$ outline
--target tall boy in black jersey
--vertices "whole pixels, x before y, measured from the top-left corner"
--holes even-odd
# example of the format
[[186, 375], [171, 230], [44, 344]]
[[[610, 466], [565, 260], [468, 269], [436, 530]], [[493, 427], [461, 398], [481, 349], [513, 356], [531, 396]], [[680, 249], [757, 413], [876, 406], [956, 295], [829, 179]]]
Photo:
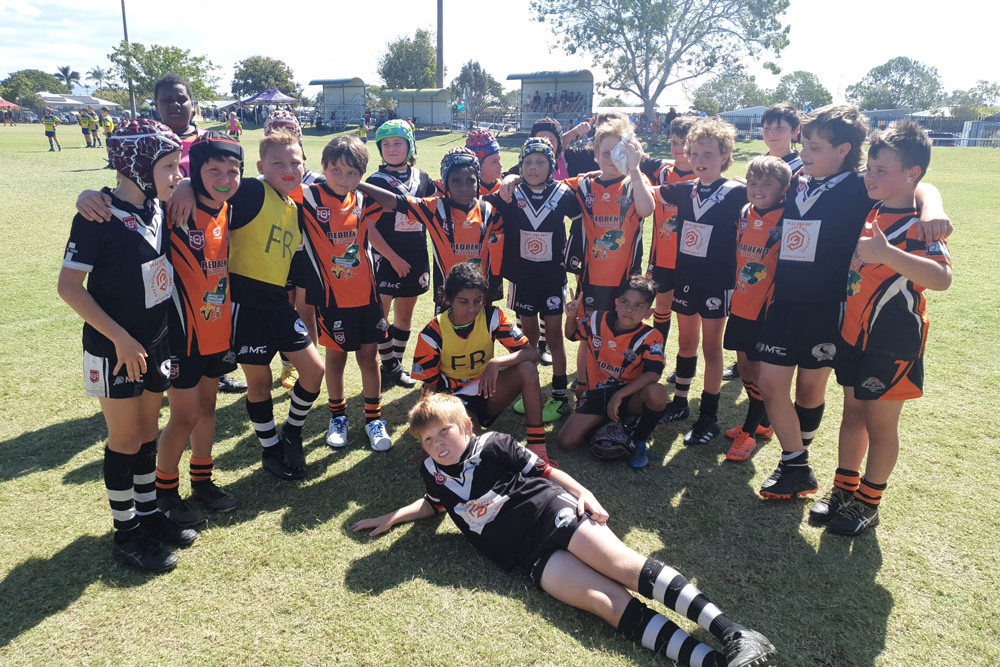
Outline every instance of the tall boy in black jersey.
[[162, 393], [167, 388], [170, 363], [167, 336], [168, 311], [173, 288], [173, 272], [167, 254], [168, 237], [159, 200], [168, 198], [180, 177], [181, 142], [165, 125], [146, 119], [125, 122], [107, 141], [109, 154], [120, 178], [116, 189], [103, 191], [110, 201], [108, 220], [100, 224], [78, 215], [74, 218], [58, 282], [59, 296], [83, 318], [84, 377], [87, 396], [98, 397], [108, 428], [108, 441], [104, 453], [103, 474], [115, 527], [113, 558], [129, 566], [154, 572], [174, 568], [178, 557], [159, 547], [162, 542], [186, 547], [198, 536], [194, 530], [180, 528], [157, 510], [155, 488], [156, 444]]
[[[503, 229], [502, 276], [508, 280], [508, 306], [519, 316], [524, 332], [533, 346], [538, 346], [540, 333], [539, 316], [547, 331], [561, 331], [562, 315], [566, 300], [566, 273], [564, 263], [566, 240], [565, 218], [578, 221], [581, 214], [579, 203], [571, 188], [553, 180], [556, 163], [554, 150], [546, 138], [529, 138], [521, 148], [518, 167], [523, 180], [514, 191], [512, 200], [508, 202], [496, 194], [485, 197], [501, 213]], [[552, 422], [568, 411], [567, 386], [567, 365], [564, 341], [556, 335], [549, 343], [553, 369], [552, 394], [542, 408], [544, 422]], [[524, 413], [523, 401], [514, 405], [515, 412]]]
[[[473, 546], [504, 569], [518, 567], [528, 573], [534, 584], [560, 601], [594, 613], [630, 639], [681, 664], [696, 667], [746, 667], [764, 665], [775, 649], [765, 637], [734, 622], [675, 569], [657, 560], [640, 555], [622, 543], [606, 524], [609, 516], [593, 494], [565, 472], [550, 467], [506, 434], [490, 433], [475, 437], [461, 401], [452, 395], [433, 394], [422, 399], [410, 412], [410, 429], [428, 456], [420, 470], [426, 491], [425, 497], [383, 516], [353, 523], [353, 531], [369, 530], [374, 537], [397, 524], [430, 517], [444, 510]], [[724, 645], [721, 653], [698, 641], [631, 595], [630, 590], [659, 602], [700, 625]]]
[[659, 186], [658, 192], [662, 200], [676, 206], [679, 221], [678, 247], [674, 277], [673, 311], [677, 314], [679, 347], [676, 364], [676, 392], [664, 418], [665, 422], [685, 419], [689, 413], [687, 396], [696, 368], [699, 337], [703, 335], [702, 350], [705, 361], [705, 376], [698, 420], [683, 438], [686, 445], [706, 444], [720, 433], [717, 416], [723, 369], [723, 335], [736, 275], [736, 246], [737, 226], [741, 211], [747, 202], [745, 186], [737, 181], [724, 179], [722, 172], [732, 164], [735, 128], [721, 120], [708, 118], [697, 121], [687, 135], [686, 151], [697, 180]]
[[[847, 292], [849, 265], [866, 218], [874, 202], [869, 198], [861, 174], [855, 171], [861, 164], [862, 144], [868, 134], [867, 122], [856, 107], [831, 104], [814, 112], [802, 126], [803, 176], [793, 180], [786, 195], [781, 246], [775, 272], [773, 298], [766, 308], [756, 352], [761, 362], [759, 384], [768, 415], [782, 446], [781, 463], [763, 484], [759, 494], [766, 499], [789, 499], [817, 492], [817, 480], [809, 464], [807, 447], [814, 437], [822, 417], [827, 380], [841, 348], [840, 325], [841, 311]], [[922, 182], [916, 192], [916, 201], [921, 210], [922, 237], [931, 240], [945, 236], [952, 230], [943, 210], [938, 190]], [[797, 373], [794, 406], [789, 394], [796, 368]]]
[[[430, 280], [426, 229], [421, 222], [404, 212], [384, 211], [377, 222], [369, 225], [369, 240], [375, 252], [375, 279], [383, 310], [388, 319], [391, 312], [391, 320], [385, 341], [379, 344], [383, 388], [392, 384], [410, 388], [417, 383], [410, 378], [402, 362], [412, 326], [412, 316], [418, 297], [428, 291]], [[381, 124], [376, 131], [376, 143], [384, 164], [368, 178], [368, 182], [399, 195], [421, 198], [432, 196], [437, 190], [433, 180], [427, 173], [416, 168], [416, 145], [412, 127], [406, 121], [394, 119]]]

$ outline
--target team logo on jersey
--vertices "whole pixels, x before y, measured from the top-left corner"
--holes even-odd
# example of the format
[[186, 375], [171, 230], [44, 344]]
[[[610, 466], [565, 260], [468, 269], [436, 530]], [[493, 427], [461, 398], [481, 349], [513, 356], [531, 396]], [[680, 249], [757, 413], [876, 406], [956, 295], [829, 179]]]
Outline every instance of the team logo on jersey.
[[202, 250], [205, 246], [205, 235], [204, 230], [196, 230], [188, 230], [188, 243], [191, 248], [196, 251]]
[[317, 220], [321, 223], [329, 223], [332, 217], [332, 213], [330, 207], [321, 206], [316, 208], [316, 216]]
[[552, 296], [547, 298], [546, 302], [546, 306], [549, 310], [553, 310], [557, 309], [561, 307], [562, 301], [561, 297], [556, 296]]
[[557, 514], [554, 521], [556, 528], [563, 528], [569, 525], [572, 521], [575, 515], [574, 509], [567, 507], [563, 507]]
[[632, 349], [627, 349], [623, 354], [623, 358], [626, 363], [630, 364], [635, 361], [639, 357], [636, 351]]
[[214, 239], [220, 239], [222, 236], [222, 231], [221, 227], [214, 227], [212, 231], [212, 235]]
[[400, 181], [394, 178], [391, 177], [386, 180], [391, 187], [396, 188], [400, 187], [402, 185]]
[[593, 193], [588, 193], [585, 198], [585, 203], [588, 208], [592, 208], [595, 202], [595, 199]]
[[294, 330], [298, 333], [308, 335], [308, 329], [304, 322], [300, 319], [296, 319], [296, 320], [293, 326]]
[[122, 219], [124, 226], [131, 231], [137, 231], [138, 227], [135, 216], [129, 216]]
[[593, 257], [603, 259], [607, 258], [609, 252], [613, 252], [617, 250], [622, 246], [624, 239], [624, 231], [619, 229], [609, 229], [599, 238], [595, 240], [592, 250]]
[[624, 208], [629, 208], [632, 204], [632, 200], [627, 197], [620, 197], [616, 202], [617, 205]]
[[817, 361], [826, 361], [833, 360], [836, 354], [837, 349], [835, 343], [821, 343], [814, 346], [811, 351], [812, 354]]
[[517, 204], [519, 208], [523, 209], [527, 207], [527, 200], [522, 198], [517, 198]]
[[848, 275], [847, 296], [850, 297], [855, 296], [860, 290], [861, 276], [859, 272], [851, 268]]
[[710, 310], [716, 310], [720, 309], [722, 304], [722, 300], [717, 297], [711, 297], [706, 300], [706, 307]]
[[767, 274], [765, 265], [761, 263], [752, 261], [747, 263], [740, 269], [739, 276], [740, 281], [749, 285], [754, 285], [765, 278]]
[[100, 371], [97, 369], [89, 369], [89, 381], [92, 383], [96, 383], [100, 381]]
[[422, 289], [426, 289], [429, 284], [429, 275], [426, 271], [419, 276], [418, 281], [419, 284]]
[[388, 325], [386, 320], [382, 317], [376, 325], [376, 329], [383, 332], [387, 331]]
[[769, 230], [768, 234], [770, 242], [775, 242], [781, 239], [782, 233], [782, 227], [779, 225]]
[[169, 361], [169, 379], [176, 380], [180, 376], [180, 372], [179, 361], [176, 357], [171, 357]]
[[172, 369], [173, 365], [172, 360], [168, 358], [161, 363], [159, 367], [159, 372], [165, 377], [171, 377]]
[[433, 476], [436, 484], [440, 485], [444, 485], [446, 483], [446, 479], [444, 475], [439, 472], [435, 472]]
[[343, 346], [346, 341], [346, 337], [345, 332], [341, 331], [335, 331], [332, 336], [335, 342], [339, 345]]
[[223, 362], [228, 363], [236, 363], [236, 355], [234, 351], [230, 349], [226, 353], [223, 358]]
[[650, 355], [663, 355], [663, 345], [659, 343], [655, 343], [650, 346], [649, 351]]
[[337, 278], [345, 277], [344, 275], [346, 270], [346, 277], [349, 278], [354, 275], [349, 269], [358, 267], [360, 265], [359, 252], [359, 247], [356, 243], [350, 245], [346, 250], [343, 256], [333, 256], [333, 265], [331, 269], [332, 274]]
[[592, 345], [594, 350], [599, 350], [603, 343], [603, 338], [596, 335], [592, 337]]
[[861, 386], [868, 391], [874, 394], [879, 394], [885, 391], [886, 385], [878, 378], [871, 376], [861, 383]]

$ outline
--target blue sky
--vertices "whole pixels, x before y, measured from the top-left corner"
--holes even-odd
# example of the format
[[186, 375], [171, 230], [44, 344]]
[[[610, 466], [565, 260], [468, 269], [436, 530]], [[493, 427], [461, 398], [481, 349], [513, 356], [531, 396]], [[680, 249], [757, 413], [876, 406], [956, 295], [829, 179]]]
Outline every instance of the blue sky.
[[[126, 0], [130, 38], [134, 41], [175, 45], [209, 57], [219, 67], [220, 88], [227, 89], [235, 62], [255, 54], [286, 60], [302, 85], [312, 79], [360, 76], [367, 82], [377, 82], [377, 62], [389, 41], [420, 28], [436, 29], [436, 0], [383, 0], [367, 5], [372, 11], [360, 11], [364, 3], [322, 2], [289, 3], [255, 0], [232, 2]], [[917, 10], [918, 3], [902, 0], [838, 0], [835, 4], [804, 0], [793, 0], [784, 21], [791, 25], [791, 43], [777, 62], [786, 72], [798, 69], [814, 72], [839, 102], [847, 86], [857, 81], [871, 68], [901, 54], [938, 68], [946, 89], [969, 88], [979, 79], [997, 80], [1000, 75], [994, 58], [970, 58], [970, 52], [987, 52], [968, 45], [993, 43], [996, 22], [984, 20], [981, 4], [963, 0], [931, 12]], [[57, 66], [70, 65], [82, 74], [95, 66], [110, 67], [106, 55], [121, 38], [120, 0], [88, 0], [83, 4], [66, 0], [0, 0], [0, 76], [27, 67], [55, 73]], [[570, 56], [557, 49], [549, 25], [533, 22], [528, 0], [506, 0], [488, 3], [445, 0], [445, 42], [446, 84], [466, 60], [474, 59], [502, 83], [511, 72], [592, 67], [587, 56]], [[687, 97], [678, 86], [664, 92], [660, 104], [685, 104]], [[777, 80], [752, 62], [749, 69], [763, 85], [773, 86]], [[594, 67], [595, 78], [601, 80], [602, 72]]]

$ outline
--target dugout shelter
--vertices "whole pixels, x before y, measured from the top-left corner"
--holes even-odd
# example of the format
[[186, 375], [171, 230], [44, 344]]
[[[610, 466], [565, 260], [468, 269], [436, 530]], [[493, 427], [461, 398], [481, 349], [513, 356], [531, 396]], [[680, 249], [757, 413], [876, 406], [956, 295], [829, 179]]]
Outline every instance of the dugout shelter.
[[[366, 109], [366, 86], [362, 79], [355, 77], [340, 79], [318, 79], [310, 81], [308, 85], [317, 85], [322, 86], [322, 93], [319, 97], [317, 108], [317, 117], [325, 124], [330, 124], [333, 130], [341, 130], [350, 124], [358, 124]], [[336, 114], [331, 122], [331, 113]]]
[[395, 118], [412, 118], [415, 125], [420, 126], [439, 126], [452, 127], [452, 108], [451, 91], [447, 88], [428, 88], [426, 89], [385, 89], [381, 96], [394, 99]]
[[565, 71], [542, 71], [507, 75], [507, 81], [521, 81], [519, 104], [520, 108], [519, 127], [523, 130], [529, 129], [536, 120], [545, 117], [554, 117], [565, 127], [569, 127], [571, 121], [590, 118], [593, 112], [594, 82], [593, 75], [588, 69]]

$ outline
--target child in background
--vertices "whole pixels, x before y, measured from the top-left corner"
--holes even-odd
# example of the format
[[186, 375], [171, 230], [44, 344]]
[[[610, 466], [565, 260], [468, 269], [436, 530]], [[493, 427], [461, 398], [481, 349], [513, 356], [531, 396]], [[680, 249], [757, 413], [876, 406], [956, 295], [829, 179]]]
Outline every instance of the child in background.
[[801, 121], [798, 112], [794, 106], [786, 101], [771, 106], [762, 114], [761, 122], [763, 139], [768, 149], [768, 154], [783, 160], [788, 164], [794, 176], [802, 169], [802, 160], [792, 146], [798, 141]]
[[[845, 348], [837, 363], [837, 381], [844, 386], [844, 407], [840, 433], [838, 466], [832, 491], [810, 509], [810, 519], [826, 524], [828, 532], [855, 537], [879, 523], [879, 506], [899, 452], [898, 424], [904, 401], [922, 396], [923, 357], [928, 327], [924, 289], [944, 290], [950, 286], [952, 275], [950, 257], [946, 241], [927, 242], [918, 238], [915, 191], [931, 160], [931, 141], [922, 127], [910, 121], [894, 123], [871, 138], [864, 181], [870, 198], [880, 200], [868, 216], [851, 265], [842, 332]], [[867, 451], [863, 478], [858, 472]]]
[[381, 383], [377, 359], [377, 345], [385, 339], [387, 326], [375, 288], [375, 280], [367, 244], [368, 222], [374, 222], [380, 212], [378, 206], [356, 190], [367, 168], [368, 152], [363, 143], [355, 137], [344, 136], [333, 139], [323, 150], [322, 163], [326, 183], [313, 185], [303, 191], [301, 220], [306, 301], [316, 309], [319, 342], [326, 350], [325, 373], [331, 417], [325, 441], [331, 448], [339, 449], [347, 446], [349, 421], [345, 411], [344, 375], [349, 351], [353, 352], [361, 374], [365, 411], [365, 432], [374, 451], [387, 451], [392, 445], [381, 416]]
[[[375, 252], [376, 289], [379, 293], [384, 314], [393, 313], [385, 342], [379, 343], [380, 371], [383, 386], [395, 385], [410, 388], [416, 384], [402, 364], [412, 325], [412, 316], [418, 297], [428, 291], [430, 280], [426, 228], [419, 220], [405, 213], [388, 210], [369, 228], [369, 240]], [[407, 121], [392, 119], [379, 126], [375, 134], [376, 145], [384, 163], [366, 181], [397, 195], [419, 198], [432, 196], [437, 189], [429, 174], [416, 168], [416, 148], [413, 130]]]
[[[775, 272], [773, 296], [766, 309], [756, 348], [761, 365], [758, 385], [765, 400], [766, 409], [782, 448], [781, 462], [760, 488], [760, 495], [766, 499], [790, 499], [817, 492], [819, 486], [809, 462], [807, 446], [815, 436], [823, 414], [826, 385], [830, 371], [843, 347], [840, 330], [842, 309], [846, 296], [851, 258], [874, 201], [865, 192], [863, 176], [854, 170], [861, 165], [862, 145], [868, 134], [867, 122], [855, 106], [830, 105], [814, 111], [802, 128], [803, 176], [793, 182], [786, 197], [782, 228], [782, 240]], [[918, 234], [922, 240], [933, 240], [951, 231], [936, 188], [921, 182], [914, 194], [921, 211]], [[789, 396], [795, 374], [795, 403]]]
[[231, 351], [232, 313], [229, 291], [229, 199], [237, 192], [242, 174], [244, 152], [238, 143], [217, 132], [207, 132], [192, 143], [189, 152], [191, 183], [197, 199], [197, 211], [187, 220], [170, 220], [170, 252], [174, 273], [174, 289], [168, 329], [170, 348], [170, 418], [161, 435], [156, 470], [157, 507], [169, 518], [182, 525], [194, 525], [205, 521], [204, 514], [181, 498], [179, 492], [179, 463], [189, 438], [192, 452], [190, 462], [191, 498], [214, 511], [226, 512], [237, 508], [236, 498], [213, 482], [213, 451], [218, 377], [236, 369], [235, 354]]
[[91, 148], [92, 146], [90, 124], [90, 112], [89, 107], [84, 106], [81, 110], [78, 116], [78, 119], [81, 130], [85, 140], [86, 147]]
[[359, 120], [359, 137], [362, 142], [366, 144], [368, 140], [368, 132], [369, 128], [366, 117]]
[[84, 377], [87, 396], [98, 397], [108, 428], [108, 442], [104, 451], [103, 476], [114, 521], [113, 557], [127, 566], [149, 571], [172, 570], [178, 558], [161, 547], [163, 543], [186, 547], [198, 537], [194, 530], [181, 528], [157, 510], [155, 488], [156, 444], [162, 393], [167, 387], [170, 364], [167, 337], [167, 317], [173, 285], [172, 269], [167, 256], [167, 232], [160, 205], [179, 181], [180, 140], [165, 126], [148, 118], [125, 122], [107, 143], [120, 179], [117, 188], [103, 191], [110, 199], [109, 221], [93, 222], [78, 214], [74, 219], [58, 282], [59, 296], [83, 318]]
[[[473, 129], [467, 136], [466, 147], [477, 155], [480, 165], [480, 197], [499, 191], [503, 174], [499, 144], [490, 132], [480, 129]], [[489, 238], [491, 271], [490, 276], [490, 301], [493, 302], [503, 298], [501, 271], [504, 244], [502, 228], [491, 233]]]
[[565, 331], [566, 339], [580, 341], [586, 366], [587, 384], [574, 412], [559, 431], [558, 442], [563, 448], [577, 448], [607, 419], [618, 423], [627, 415], [641, 415], [630, 435], [635, 448], [629, 463], [632, 468], [644, 468], [648, 463], [647, 449], [652, 432], [662, 416], [667, 402], [667, 391], [658, 381], [664, 366], [663, 341], [661, 333], [643, 322], [650, 314], [655, 296], [655, 286], [649, 279], [633, 275], [617, 297], [613, 311], [593, 311], [578, 320], [581, 304], [579, 297], [567, 305]]
[[[441, 180], [444, 187], [443, 194], [421, 198], [397, 195], [369, 183], [362, 183], [358, 188], [363, 194], [373, 197], [384, 210], [407, 214], [425, 226], [430, 237], [434, 259], [433, 282], [437, 312], [441, 312], [443, 305], [443, 283], [452, 267], [463, 262], [471, 262], [479, 266], [484, 276], [492, 276], [489, 236], [502, 234], [500, 216], [493, 205], [479, 197], [480, 186], [479, 161], [473, 152], [464, 147], [456, 147], [446, 152], [441, 163]], [[488, 297], [491, 302], [500, 298], [491, 291]]]
[[[410, 430], [428, 456], [420, 470], [427, 494], [415, 502], [380, 517], [356, 521], [351, 529], [379, 535], [395, 525], [424, 518], [446, 510], [455, 525], [475, 548], [506, 570], [519, 566], [541, 590], [570, 605], [594, 613], [624, 636], [674, 661], [693, 667], [752, 667], [765, 665], [775, 649], [764, 636], [732, 621], [696, 587], [670, 566], [632, 551], [606, 526], [609, 516], [593, 494], [565, 472], [551, 468], [504, 433], [476, 435], [460, 401], [451, 396], [431, 395], [423, 398], [409, 413]], [[664, 604], [709, 632], [724, 646], [721, 654], [696, 640], [672, 622], [632, 596], [629, 589]]]
[[229, 136], [238, 142], [243, 129], [235, 111], [231, 111], [229, 115], [228, 124], [228, 128]]
[[46, 107], [41, 121], [43, 125], [45, 136], [47, 137], [50, 147], [49, 152], [55, 152], [56, 148], [61, 152], [61, 146], [56, 136], [56, 126], [61, 125], [61, 120], [55, 115], [50, 107]]
[[[539, 319], [551, 330], [560, 331], [562, 327], [562, 313], [566, 303], [566, 273], [564, 263], [566, 236], [565, 218], [577, 221], [582, 213], [573, 191], [566, 185], [552, 180], [556, 164], [554, 150], [547, 139], [529, 138], [521, 148], [518, 166], [522, 181], [514, 190], [512, 201], [508, 203], [498, 194], [487, 196], [487, 200], [496, 206], [502, 216], [504, 241], [502, 274], [508, 281], [508, 307], [516, 313], [530, 342], [537, 346], [540, 334]], [[552, 422], [568, 411], [567, 384], [567, 364], [565, 347], [561, 337], [555, 337], [551, 346], [553, 371], [552, 394], [543, 407], [543, 421]], [[523, 398], [514, 403], [514, 411], [523, 414], [525, 408]]]
[[743, 425], [726, 431], [726, 436], [734, 441], [725, 456], [728, 461], [746, 461], [756, 448], [756, 437], [769, 438], [773, 436], [773, 429], [761, 425], [766, 416], [763, 399], [756, 384], [760, 364], [756, 361], [757, 323], [771, 292], [781, 237], [781, 222], [784, 209], [784, 197], [792, 177], [792, 171], [786, 162], [774, 156], [757, 156], [747, 164], [747, 196], [749, 202], [740, 215], [737, 237], [737, 276], [731, 302], [730, 315], [725, 331], [724, 348], [737, 351], [739, 371], [749, 402]]
[[[475, 263], [457, 263], [450, 271], [444, 288], [445, 310], [424, 327], [419, 337], [411, 376], [424, 383], [423, 394], [441, 391], [460, 397], [477, 429], [488, 428], [519, 393], [525, 397], [527, 447], [540, 458], [548, 462], [542, 418], [539, 380], [537, 370], [537, 352], [522, 333], [508, 321], [502, 309], [486, 304], [487, 280]], [[509, 353], [500, 357], [494, 357], [495, 342], [500, 342]]]
[[733, 126], [716, 118], [703, 118], [693, 124], [686, 138], [686, 151], [697, 180], [661, 185], [658, 191], [661, 199], [676, 206], [679, 225], [673, 308], [678, 320], [678, 347], [675, 395], [663, 419], [668, 422], [686, 419], [689, 414], [687, 395], [696, 370], [699, 336], [705, 363], [705, 374], [698, 419], [684, 437], [685, 445], [705, 445], [720, 432], [717, 417], [723, 370], [723, 335], [736, 275], [736, 234], [741, 211], [747, 202], [746, 187], [737, 181], [727, 179], [721, 175], [732, 163], [732, 154], [736, 132]]

